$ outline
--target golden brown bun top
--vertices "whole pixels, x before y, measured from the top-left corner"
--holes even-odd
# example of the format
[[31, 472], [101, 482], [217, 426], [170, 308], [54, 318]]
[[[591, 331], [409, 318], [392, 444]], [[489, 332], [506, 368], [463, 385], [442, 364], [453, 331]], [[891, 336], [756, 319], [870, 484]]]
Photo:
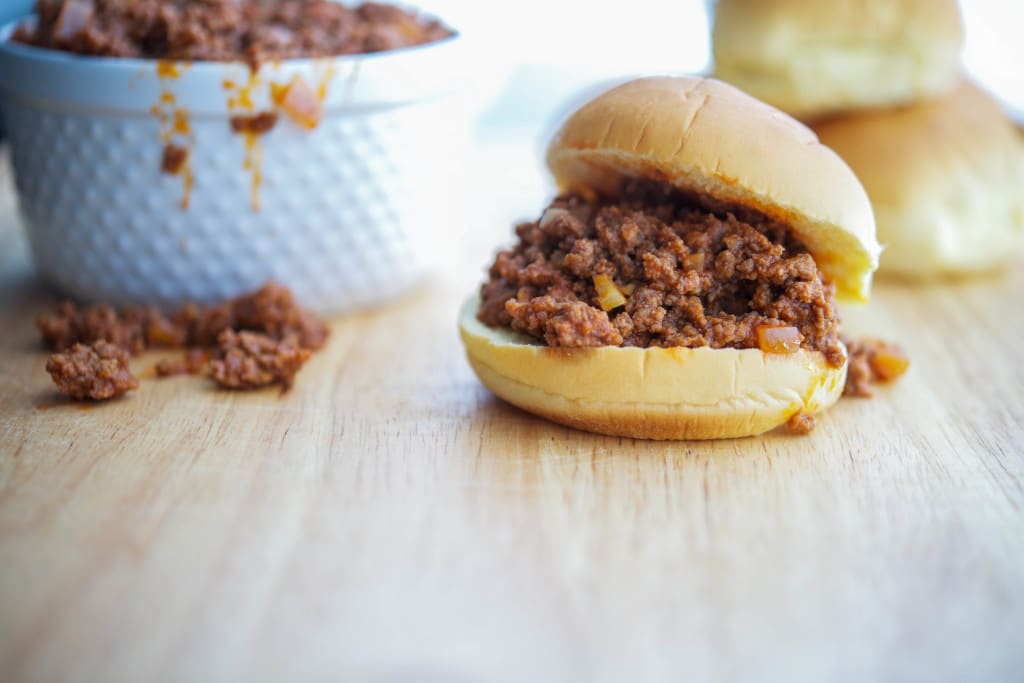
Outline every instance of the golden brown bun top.
[[881, 108], [827, 118], [811, 124], [823, 143], [836, 150], [859, 174], [874, 201], [886, 203], [906, 202], [908, 195], [930, 194], [933, 188], [946, 187], [939, 180], [951, 174], [985, 166], [994, 158], [1009, 157], [1019, 161], [1022, 148], [1021, 139], [1013, 124], [992, 97], [965, 80], [948, 95], [897, 108]]
[[561, 191], [615, 196], [625, 175], [661, 180], [719, 202], [753, 208], [788, 225], [816, 259], [824, 275], [836, 283], [839, 296], [865, 301], [880, 251], [871, 206], [865, 191], [849, 167], [832, 151], [819, 143], [814, 133], [794, 119], [722, 82], [696, 77], [663, 77], [634, 80], [615, 88], [590, 101], [568, 119], [549, 146], [547, 160]]
[[937, 43], [952, 45], [959, 49], [964, 40], [964, 28], [957, 0], [717, 0], [713, 40], [716, 53], [730, 54], [761, 51], [760, 43], [767, 40], [784, 40], [786, 36], [802, 36], [817, 42], [886, 43], [891, 38], [902, 38], [910, 26], [915, 34]]

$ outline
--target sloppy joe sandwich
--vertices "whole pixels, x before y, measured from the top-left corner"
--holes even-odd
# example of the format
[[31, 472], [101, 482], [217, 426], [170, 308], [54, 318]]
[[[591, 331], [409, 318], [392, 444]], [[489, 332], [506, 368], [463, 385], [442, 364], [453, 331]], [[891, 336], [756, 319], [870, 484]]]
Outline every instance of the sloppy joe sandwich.
[[843, 393], [848, 353], [840, 339], [835, 297], [866, 300], [880, 251], [869, 200], [853, 172], [804, 125], [722, 82], [694, 77], [636, 79], [599, 96], [571, 116], [548, 146], [547, 163], [562, 192], [537, 220], [517, 226], [518, 243], [497, 256], [480, 291], [465, 304], [460, 317], [461, 334], [470, 363], [485, 386], [510, 403], [559, 423], [600, 433], [652, 439], [730, 438], [759, 434], [789, 421], [801, 432]]
[[916, 277], [986, 270], [1007, 262], [1014, 254], [1024, 232], [1024, 143], [1014, 126], [992, 97], [965, 80], [952, 93], [899, 108], [879, 109], [837, 115], [811, 125], [823, 143], [838, 152], [861, 179], [873, 204], [880, 241], [887, 246], [881, 260], [881, 272]]
[[805, 118], [836, 110], [899, 104], [949, 91], [960, 78], [960, 54], [965, 36], [957, 0], [718, 0], [713, 29], [713, 47], [716, 76], [793, 115]]

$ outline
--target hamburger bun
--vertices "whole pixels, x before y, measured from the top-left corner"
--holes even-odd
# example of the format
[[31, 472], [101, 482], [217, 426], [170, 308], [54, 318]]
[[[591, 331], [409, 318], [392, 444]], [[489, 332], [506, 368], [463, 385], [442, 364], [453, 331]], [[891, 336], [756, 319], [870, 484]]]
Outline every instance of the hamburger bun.
[[952, 89], [960, 77], [960, 55], [965, 34], [957, 0], [841, 0], [833, 3], [816, 0], [718, 0], [712, 35], [716, 76], [793, 115], [808, 118], [832, 111], [902, 104], [918, 98], [937, 95]]
[[952, 93], [901, 108], [873, 110], [840, 115], [813, 125], [822, 142], [837, 151], [860, 177], [874, 206], [880, 240], [887, 246], [881, 260], [881, 272], [917, 278], [988, 270], [1013, 258], [1024, 230], [1024, 140], [993, 98], [965, 80]]
[[697, 77], [661, 77], [638, 79], [616, 87], [584, 105], [557, 132], [547, 151], [547, 162], [561, 191], [614, 196], [624, 176], [656, 178], [715, 202], [752, 208], [788, 225], [811, 252], [826, 278], [836, 282], [839, 297], [865, 302], [881, 249], [875, 238], [875, 223], [868, 198], [853, 172], [832, 150], [820, 144], [811, 129], [726, 83]]
[[[669, 183], [713, 207], [745, 206], [787, 223], [838, 288], [853, 298], [866, 299], [879, 252], [869, 200], [853, 173], [803, 125], [730, 86], [697, 77], [639, 79], [602, 94], [571, 116], [554, 138], [548, 150], [547, 162], [562, 191], [615, 198], [625, 177], [645, 177]], [[759, 434], [781, 425], [796, 414], [813, 414], [832, 405], [843, 391], [847, 365], [831, 366], [820, 352], [804, 349], [784, 354], [769, 354], [757, 349], [599, 347], [595, 348], [553, 348], [504, 328], [487, 327], [476, 318], [479, 301], [474, 296], [460, 314], [460, 330], [470, 364], [485, 385], [504, 400], [556, 422], [595, 432], [638, 438], [667, 439], [731, 438]]]

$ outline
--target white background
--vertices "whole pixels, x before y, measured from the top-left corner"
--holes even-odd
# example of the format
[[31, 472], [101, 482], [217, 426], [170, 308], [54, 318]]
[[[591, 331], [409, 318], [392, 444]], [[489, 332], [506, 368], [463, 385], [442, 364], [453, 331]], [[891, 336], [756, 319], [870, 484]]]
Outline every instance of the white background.
[[[481, 35], [484, 51], [480, 66], [512, 91], [502, 100], [503, 122], [535, 125], [581, 88], [603, 79], [614, 80], [643, 73], [700, 72], [710, 68], [709, 19], [714, 3], [706, 0], [631, 0], [627, 2], [602, 2], [595, 0], [520, 0], [511, 4], [466, 0], [423, 0], [423, 7], [454, 24], [467, 35]], [[998, 96], [1018, 120], [1024, 121], [1024, 4], [1016, 0], [964, 0], [961, 4], [967, 29], [964, 59], [967, 72]]]

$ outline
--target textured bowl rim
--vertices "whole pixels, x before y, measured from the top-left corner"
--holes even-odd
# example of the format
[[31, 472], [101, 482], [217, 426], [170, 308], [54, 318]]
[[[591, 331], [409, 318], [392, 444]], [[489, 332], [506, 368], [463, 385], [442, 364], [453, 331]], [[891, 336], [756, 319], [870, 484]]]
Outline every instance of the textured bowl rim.
[[401, 105], [442, 96], [461, 89], [467, 77], [467, 39], [459, 32], [435, 42], [380, 52], [328, 57], [275, 60], [262, 64], [255, 73], [244, 61], [209, 61], [163, 60], [83, 55], [11, 42], [10, 38], [18, 27], [35, 19], [34, 15], [0, 25], [0, 95], [32, 100], [41, 105], [77, 109], [141, 113], [149, 110], [162, 91], [172, 90], [178, 103], [198, 115], [228, 115], [234, 111], [224, 93], [228, 82], [251, 89], [252, 110], [270, 108], [269, 87], [254, 87], [272, 83], [285, 84], [297, 75], [325, 89], [324, 107], [329, 110]]

